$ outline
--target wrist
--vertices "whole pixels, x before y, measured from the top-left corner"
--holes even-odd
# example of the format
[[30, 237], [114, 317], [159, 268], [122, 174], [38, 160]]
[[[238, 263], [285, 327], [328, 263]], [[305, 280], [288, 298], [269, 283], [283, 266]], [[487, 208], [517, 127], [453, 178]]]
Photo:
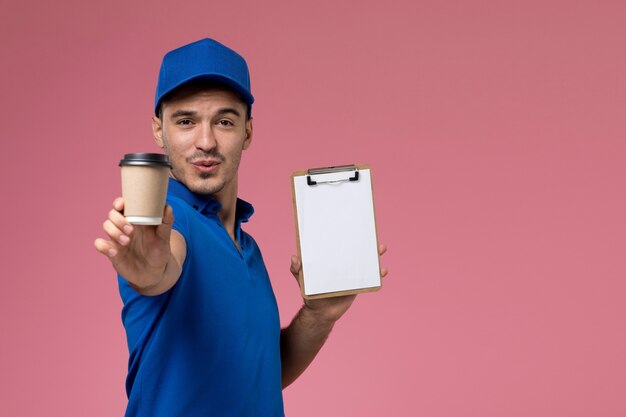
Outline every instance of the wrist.
[[300, 310], [300, 314], [302, 321], [306, 324], [310, 326], [317, 326], [332, 327], [337, 320], [333, 315], [328, 314], [326, 310], [322, 308], [318, 308], [312, 307], [305, 302]]

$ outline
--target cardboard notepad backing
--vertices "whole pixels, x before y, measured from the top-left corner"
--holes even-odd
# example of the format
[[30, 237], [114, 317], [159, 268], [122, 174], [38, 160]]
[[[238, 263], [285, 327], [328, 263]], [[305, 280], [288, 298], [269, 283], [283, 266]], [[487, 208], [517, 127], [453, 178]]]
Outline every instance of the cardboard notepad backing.
[[291, 178], [298, 249], [298, 254], [302, 262], [299, 281], [303, 298], [312, 299], [375, 291], [381, 288], [380, 265], [371, 176], [371, 170], [368, 164], [336, 167], [319, 168], [293, 173]]

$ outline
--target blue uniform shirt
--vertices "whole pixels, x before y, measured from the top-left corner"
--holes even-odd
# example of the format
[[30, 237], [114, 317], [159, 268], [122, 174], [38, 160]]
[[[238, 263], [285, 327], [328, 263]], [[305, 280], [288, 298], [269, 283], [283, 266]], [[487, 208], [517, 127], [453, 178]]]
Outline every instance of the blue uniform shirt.
[[181, 276], [172, 289], [159, 296], [141, 296], [122, 277], [118, 277], [121, 296], [124, 303], [122, 318], [126, 331], [130, 356], [126, 387], [129, 400], [126, 416], [162, 417], [253, 416], [283, 416], [280, 351], [280, 325], [276, 301], [259, 248], [251, 236], [240, 229], [241, 222], [246, 222], [253, 212], [252, 206], [242, 200], [237, 201], [235, 233], [241, 250], [237, 249], [217, 215], [221, 208], [220, 203], [209, 196], [194, 194], [182, 184], [170, 179], [167, 203], [173, 207], [175, 219], [173, 228], [184, 236], [188, 248]]

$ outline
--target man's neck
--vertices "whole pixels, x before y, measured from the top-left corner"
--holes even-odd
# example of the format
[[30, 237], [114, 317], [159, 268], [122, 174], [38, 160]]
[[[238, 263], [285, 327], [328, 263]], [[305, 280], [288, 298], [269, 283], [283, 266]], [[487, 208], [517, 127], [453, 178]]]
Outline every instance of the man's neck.
[[[237, 247], [239, 247], [236, 239], [235, 230], [236, 213], [238, 189], [238, 179], [236, 175], [231, 183], [226, 185], [223, 189], [216, 193], [211, 195], [211, 197], [218, 201], [221, 205], [221, 209], [218, 216], [223, 226]], [[170, 177], [179, 182], [184, 183], [180, 181], [170, 171]]]

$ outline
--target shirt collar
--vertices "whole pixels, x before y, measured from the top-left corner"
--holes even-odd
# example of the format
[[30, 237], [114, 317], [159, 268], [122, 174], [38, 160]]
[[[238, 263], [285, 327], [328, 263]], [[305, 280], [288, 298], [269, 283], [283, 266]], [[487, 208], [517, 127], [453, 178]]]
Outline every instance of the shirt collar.
[[[193, 192], [180, 182], [170, 177], [168, 185], [168, 193], [183, 200], [193, 207], [197, 211], [204, 214], [212, 214], [217, 215], [222, 207], [221, 203], [210, 195], [206, 194], [198, 194]], [[247, 222], [254, 212], [253, 206], [249, 203], [237, 197], [236, 210], [236, 219], [237, 223], [243, 222]]]

